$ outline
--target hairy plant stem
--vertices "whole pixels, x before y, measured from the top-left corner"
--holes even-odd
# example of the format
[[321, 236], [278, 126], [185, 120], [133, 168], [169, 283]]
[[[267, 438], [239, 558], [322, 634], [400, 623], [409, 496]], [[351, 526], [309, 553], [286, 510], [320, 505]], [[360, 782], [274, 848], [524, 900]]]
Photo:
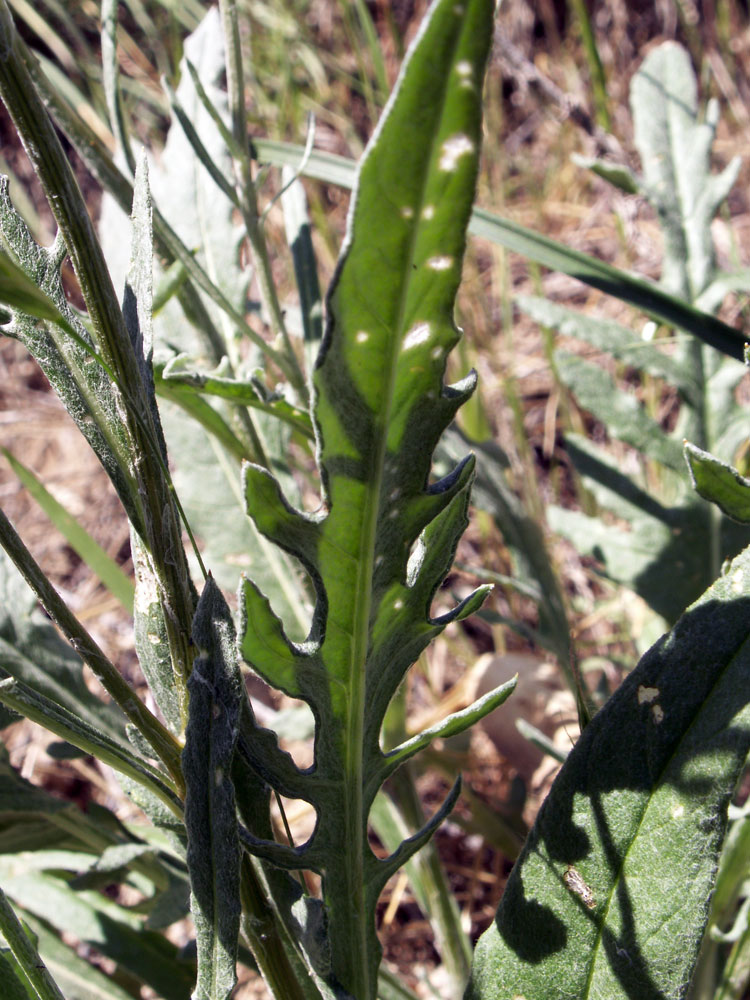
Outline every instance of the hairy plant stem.
[[187, 683], [194, 655], [190, 637], [195, 603], [180, 533], [180, 521], [157, 442], [158, 438], [138, 363], [96, 234], [78, 185], [45, 108], [35, 88], [19, 49], [19, 40], [5, 0], [0, 0], [0, 95], [9, 112], [49, 202], [78, 279], [90, 319], [98, 353], [116, 378], [111, 390], [116, 394], [131, 446], [129, 477], [137, 482], [137, 493], [132, 498], [141, 515], [145, 545], [159, 584], [175, 684], [177, 688], [184, 728], [187, 716]]
[[62, 994], [42, 961], [31, 939], [16, 916], [5, 895], [0, 888], [0, 931], [19, 965], [40, 1000], [65, 1000]]
[[227, 86], [234, 146], [242, 154], [239, 158], [233, 152], [233, 161], [238, 202], [246, 229], [262, 303], [267, 312], [273, 334], [282, 341], [288, 365], [291, 369], [290, 380], [304, 402], [308, 397], [306, 383], [286, 327], [271, 270], [270, 259], [258, 211], [256, 190], [253, 182], [246, 127], [244, 83], [241, 46], [236, 0], [218, 0], [226, 44], [226, 64]]
[[[60, 95], [52, 88], [38, 64], [21, 39], [16, 39], [18, 51], [45, 105], [59, 127], [65, 134], [92, 174], [113, 197], [123, 211], [129, 213], [132, 205], [133, 189], [132, 181], [115, 164], [109, 151], [95, 133], [67, 107]], [[225, 313], [240, 332], [255, 344], [264, 354], [293, 383], [294, 372], [286, 357], [264, 341], [209, 277], [193, 253], [181, 240], [157, 208], [153, 206], [154, 241], [160, 258], [168, 265], [177, 260], [181, 262], [189, 280]], [[188, 303], [186, 314], [195, 316], [197, 330], [203, 341], [208, 353], [219, 361], [224, 352], [224, 344], [205, 310], [195, 290], [186, 285], [180, 293], [180, 299]]]
[[145, 737], [167, 769], [174, 782], [177, 793], [184, 798], [184, 784], [180, 760], [181, 748], [174, 736], [143, 704], [115, 667], [65, 604], [34, 559], [1, 509], [0, 512], [0, 543], [34, 592], [47, 613], [126, 716]]
[[269, 903], [267, 892], [255, 868], [260, 862], [246, 854], [242, 858], [241, 885], [241, 897], [244, 915], [243, 932], [257, 962], [267, 986], [275, 1000], [320, 1000], [320, 993], [302, 962], [297, 956], [292, 945], [285, 947], [283, 925]]

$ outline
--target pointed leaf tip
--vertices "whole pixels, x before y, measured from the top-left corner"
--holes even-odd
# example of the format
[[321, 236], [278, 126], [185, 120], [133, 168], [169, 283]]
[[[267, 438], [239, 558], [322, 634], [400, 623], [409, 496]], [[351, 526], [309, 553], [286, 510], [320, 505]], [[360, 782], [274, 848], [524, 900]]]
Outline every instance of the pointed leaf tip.
[[741, 523], [750, 524], [750, 481], [744, 477], [730, 465], [686, 441], [684, 445], [684, 452], [693, 485], [697, 492], [705, 499], [716, 504], [726, 515]]

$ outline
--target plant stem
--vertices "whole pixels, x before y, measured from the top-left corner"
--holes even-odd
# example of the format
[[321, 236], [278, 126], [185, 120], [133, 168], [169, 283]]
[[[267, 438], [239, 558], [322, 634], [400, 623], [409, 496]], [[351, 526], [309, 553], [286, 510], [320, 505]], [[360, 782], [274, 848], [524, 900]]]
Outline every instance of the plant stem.
[[0, 0], [0, 93], [45, 192], [76, 273], [91, 322], [95, 342], [103, 361], [116, 377], [111, 390], [118, 395], [131, 446], [130, 473], [137, 481], [137, 494], [132, 499], [141, 512], [145, 543], [159, 584], [174, 676], [184, 722], [187, 714], [187, 682], [194, 654], [190, 638], [194, 601], [186, 558], [180, 535], [180, 521], [165, 473], [153, 417], [133, 345], [86, 205], [53, 126], [29, 74], [6, 1]]
[[228, 96], [234, 145], [243, 155], [239, 158], [233, 154], [233, 161], [239, 206], [246, 229], [262, 303], [268, 314], [273, 335], [282, 341], [289, 370], [288, 377], [304, 402], [308, 399], [307, 386], [287, 330], [272, 274], [269, 254], [258, 212], [256, 192], [251, 169], [246, 127], [244, 84], [241, 45], [236, 0], [218, 0], [226, 44], [226, 68]]
[[40, 1000], [65, 1000], [37, 951], [14, 912], [5, 895], [0, 888], [0, 930], [20, 968], [26, 976]]
[[24, 577], [49, 616], [128, 718], [146, 738], [174, 781], [179, 795], [184, 798], [184, 786], [180, 760], [181, 748], [175, 738], [145, 706], [89, 634], [78, 621], [57, 593], [18, 535], [2, 510], [0, 510], [0, 543]]
[[294, 962], [284, 944], [279, 923], [269, 903], [267, 894], [254, 867], [255, 861], [246, 854], [242, 858], [241, 893], [244, 914], [243, 931], [265, 981], [275, 1000], [321, 1000], [321, 995], [301, 960]]
[[584, 0], [571, 0], [570, 5], [578, 22], [581, 34], [581, 38], [586, 55], [592, 87], [596, 118], [599, 125], [604, 129], [609, 132], [612, 126], [608, 106], [607, 89], [603, 66], [596, 43], [588, 11]]

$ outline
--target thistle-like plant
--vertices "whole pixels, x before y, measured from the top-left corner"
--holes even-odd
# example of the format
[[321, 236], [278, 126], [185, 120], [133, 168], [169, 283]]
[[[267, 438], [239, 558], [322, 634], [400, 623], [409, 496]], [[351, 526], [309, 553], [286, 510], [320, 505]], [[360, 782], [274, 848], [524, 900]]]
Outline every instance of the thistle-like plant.
[[[434, 5], [359, 171], [345, 246], [328, 298], [327, 328], [313, 378], [312, 414], [323, 492], [318, 512], [295, 511], [264, 464], [246, 464], [242, 483], [246, 507], [259, 532], [299, 561], [310, 578], [316, 601], [306, 641], [292, 643], [262, 591], [250, 579], [241, 583], [239, 640], [229, 608], [210, 574], [197, 601], [178, 534], [182, 509], [175, 500], [154, 389], [151, 278], [151, 205], [144, 164], [136, 171], [131, 264], [121, 312], [106, 277], [91, 278], [102, 257], [74, 188], [56, 204], [61, 235], [51, 252], [36, 246], [6, 198], [2, 214], [3, 235], [22, 270], [41, 288], [53, 323], [40, 326], [39, 310], [15, 310], [13, 331], [38, 359], [112, 475], [131, 519], [136, 581], [134, 608], [139, 659], [168, 728], [142, 713], [132, 692], [118, 692], [121, 705], [169, 769], [166, 787], [159, 767], [135, 797], [158, 824], [168, 828], [183, 817], [198, 948], [197, 997], [224, 997], [232, 990], [240, 923], [272, 988], [289, 996], [331, 991], [364, 1000], [377, 994], [379, 948], [375, 931], [375, 904], [386, 881], [427, 839], [457, 799], [458, 783], [430, 822], [385, 859], [376, 857], [368, 841], [368, 817], [375, 794], [396, 768], [438, 736], [458, 733], [509, 696], [511, 683], [432, 729], [385, 752], [380, 736], [385, 714], [410, 665], [435, 635], [482, 604], [485, 586], [441, 617], [431, 617], [432, 598], [450, 566], [465, 521], [474, 462], [469, 457], [444, 479], [430, 482], [431, 455], [444, 428], [475, 386], [473, 374], [454, 387], [443, 384], [447, 356], [459, 336], [452, 316], [478, 165], [482, 82], [491, 33], [492, 5], [485, 0]], [[240, 657], [274, 686], [309, 703], [315, 718], [314, 765], [299, 770], [270, 732], [257, 727], [241, 680]], [[28, 114], [19, 101], [28, 59], [6, 18], [9, 51], [2, 91], [49, 193], [69, 176], [39, 103]], [[172, 362], [160, 378], [161, 387], [188, 408], [220, 383], [232, 394], [234, 426], [215, 408], [202, 421], [244, 448], [252, 425], [243, 401], [250, 395], [273, 414], [280, 409], [235, 376], [231, 352], [225, 368], [211, 380], [185, 378]], [[297, 848], [275, 842], [269, 820], [269, 791], [311, 802], [318, 818], [311, 840]], [[243, 170], [241, 122], [227, 144], [239, 170], [236, 188], [217, 182], [243, 216], [260, 271], [265, 266], [250, 178]], [[88, 308], [88, 326], [65, 303], [58, 270], [66, 254], [73, 258]], [[294, 352], [272, 350], [252, 331], [247, 334], [305, 396]], [[302, 868], [323, 874], [322, 900], [299, 899], [299, 886], [280, 870]], [[64, 614], [33, 573], [29, 556], [16, 546], [12, 553], [53, 616], [62, 622]], [[229, 3], [222, 9], [233, 73], [237, 14]], [[5, 703], [22, 712], [27, 690], [18, 679], [3, 694]], [[82, 724], [68, 717], [59, 734], [80, 745]], [[280, 312], [268, 286], [270, 320], [285, 334]], [[108, 757], [125, 768], [126, 747], [119, 743]], [[54, 713], [49, 699], [36, 704], [38, 718]], [[127, 772], [136, 782], [145, 765], [138, 760]], [[174, 815], [170, 821], [154, 800], [155, 791]], [[109, 664], [98, 673], [115, 687]], [[304, 430], [306, 417], [286, 408]], [[64, 622], [71, 639], [78, 625]]]
[[[579, 435], [566, 435], [567, 451], [599, 506], [626, 522], [626, 526], [555, 506], [548, 508], [549, 524], [572, 540], [579, 551], [597, 556], [607, 577], [634, 589], [657, 613], [671, 623], [715, 578], [725, 557], [737, 554], [750, 538], [748, 531], [697, 496], [692, 488], [682, 452], [683, 439], [731, 461], [746, 437], [746, 416], [734, 397], [745, 367], [693, 336], [681, 333], [673, 339], [647, 341], [616, 322], [597, 320], [542, 298], [519, 297], [518, 306], [540, 324], [580, 340], [635, 370], [642, 379], [659, 378], [678, 392], [679, 414], [675, 430], [665, 431], [631, 392], [598, 365], [561, 349], [556, 352], [556, 371], [581, 405], [603, 423], [609, 435], [636, 448], [639, 470], [631, 475], [601, 447]], [[740, 162], [735, 160], [719, 174], [711, 174], [710, 159], [719, 106], [711, 101], [703, 121], [699, 117], [696, 80], [686, 51], [674, 43], [666, 43], [650, 52], [632, 79], [631, 100], [635, 139], [642, 163], [643, 177], [603, 161], [583, 161], [600, 175], [631, 193], [639, 193], [655, 207], [664, 236], [663, 288], [686, 303], [713, 311], [731, 286], [739, 287], [746, 275], [722, 275], [716, 268], [711, 222], [735, 181]]]
[[[113, 64], [114, 4], [104, 5], [107, 98], [127, 169], [118, 166], [45, 81], [0, 4], [0, 88], [50, 200], [60, 232], [52, 248], [39, 247], [0, 190], [0, 294], [12, 315], [3, 328], [34, 355], [110, 475], [131, 522], [136, 576], [134, 607], [136, 649], [161, 715], [148, 710], [56, 593], [3, 515], [0, 539], [32, 591], [0, 560], [0, 703], [58, 735], [57, 754], [89, 753], [115, 768], [152, 823], [121, 823], [103, 807], [85, 815], [25, 782], [0, 760], [0, 974], [11, 998], [134, 997], [143, 983], [168, 1000], [225, 1000], [234, 988], [236, 959], [257, 964], [274, 996], [290, 1000], [411, 997], [380, 965], [373, 913], [383, 882], [423, 844], [454, 802], [458, 786], [420, 831], [396, 838], [386, 858], [373, 853], [367, 823], [385, 814], [377, 791], [396, 769], [436, 737], [457, 733], [509, 696], [512, 684], [394, 748], [383, 734], [386, 713], [412, 661], [444, 627], [480, 606], [485, 587], [440, 616], [431, 607], [466, 521], [473, 458], [433, 482], [431, 454], [475, 379], [444, 385], [446, 358], [459, 336], [452, 315], [478, 163], [481, 83], [494, 13], [489, 0], [436, 0], [357, 174], [347, 238], [328, 298], [325, 335], [312, 376], [309, 412], [301, 344], [295, 344], [272, 284], [245, 132], [237, 10], [228, 0], [219, 8], [227, 46], [227, 95], [188, 60], [172, 103], [189, 147], [198, 205], [210, 184], [223, 195], [197, 238], [171, 224], [149, 193], [145, 160], [129, 152]], [[726, 823], [726, 807], [750, 747], [747, 552], [676, 623], [592, 721], [561, 771], [517, 864], [494, 922], [475, 952], [467, 998], [598, 997], [684, 997], [703, 932]], [[133, 209], [131, 263], [120, 307], [81, 198], [33, 82], [121, 208]], [[255, 717], [243, 686], [243, 660], [275, 687], [309, 704], [315, 721], [313, 765], [301, 769]], [[189, 476], [189, 452], [177, 442], [187, 414], [198, 422], [203, 481], [235, 487], [257, 532], [214, 544], [211, 510], [201, 510], [201, 490], [175, 490], [168, 458], [174, 441], [175, 479]], [[218, 265], [215, 252], [238, 246], [233, 237], [212, 247], [205, 238], [220, 209], [224, 225], [241, 215], [273, 343], [247, 318], [243, 275]], [[320, 311], [298, 188], [288, 191], [297, 225], [290, 226], [307, 348], [319, 341]], [[617, 291], [730, 345], [736, 335], [713, 318], [622, 276]], [[320, 505], [304, 511], [281, 459], [290, 434], [298, 446], [314, 437], [321, 478]], [[275, 835], [269, 805], [272, 794], [307, 800], [317, 813], [313, 835], [299, 846]], [[515, 240], [565, 265], [561, 249], [479, 211], [473, 225]], [[197, 930], [197, 965], [157, 933], [188, 911]], [[748, 486], [732, 472], [704, 463], [733, 513], [741, 511]], [[60, 938], [67, 930], [117, 964], [116, 977], [93, 968]], [[67, 303], [59, 276], [66, 255], [76, 268], [88, 311], [81, 315]], [[217, 582], [251, 556], [239, 590], [239, 627]], [[145, 896], [137, 914], [97, 890], [123, 881]], [[208, 544], [190, 560], [182, 545], [180, 524], [197, 525]], [[90, 694], [81, 680], [85, 662], [111, 695], [111, 706]], [[291, 873], [298, 868], [321, 873], [321, 897], [309, 895]], [[513, 506], [514, 546], [537, 544]], [[212, 121], [222, 146], [210, 150], [196, 110]], [[166, 281], [151, 295], [153, 243]], [[285, 395], [270, 390], [271, 371], [287, 378]], [[32, 610], [39, 599], [60, 632]], [[602, 268], [588, 261], [589, 280], [604, 280]], [[204, 37], [216, 38], [217, 21], [209, 14]], [[456, 918], [441, 901], [445, 930]], [[541, 583], [548, 572], [543, 559], [533, 571]]]

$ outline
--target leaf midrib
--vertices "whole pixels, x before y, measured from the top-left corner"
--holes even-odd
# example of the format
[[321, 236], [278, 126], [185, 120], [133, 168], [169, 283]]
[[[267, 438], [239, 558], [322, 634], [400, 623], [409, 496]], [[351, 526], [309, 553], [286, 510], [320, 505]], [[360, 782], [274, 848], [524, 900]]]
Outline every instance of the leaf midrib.
[[[384, 405], [381, 411], [383, 419], [378, 421], [379, 439], [373, 465], [374, 475], [369, 486], [360, 536], [359, 552], [366, 555], [357, 561], [357, 585], [354, 603], [353, 653], [349, 670], [350, 701], [346, 727], [346, 774], [351, 784], [345, 798], [347, 832], [354, 828], [354, 836], [349, 838], [350, 849], [354, 856], [354, 865], [349, 865], [350, 886], [357, 901], [356, 911], [360, 916], [357, 933], [360, 941], [360, 955], [366, 955], [368, 938], [364, 856], [367, 821], [363, 807], [364, 765], [364, 731], [367, 660], [372, 602], [372, 584], [378, 523], [380, 518], [383, 474], [397, 368], [397, 360], [403, 338], [403, 328], [412, 277], [413, 265], [426, 195], [427, 181], [431, 176], [440, 129], [435, 127], [431, 136], [429, 153], [414, 212], [414, 224], [411, 228], [405, 266], [406, 277], [399, 289], [395, 333], [391, 339], [391, 348]], [[363, 981], [359, 984], [363, 999], [375, 995], [375, 984], [369, 983], [369, 966], [356, 971]], [[438, 122], [443, 121], [450, 72], [443, 77]], [[453, 66], [456, 49], [463, 38], [466, 22], [462, 21], [460, 29], [455, 33], [449, 65]], [[397, 84], [393, 98], [383, 111], [383, 121], [399, 97], [400, 89]], [[360, 166], [359, 180], [369, 158], [367, 153]], [[352, 233], [357, 220], [355, 211], [352, 216]], [[359, 192], [356, 187], [353, 197], [358, 198]]]

